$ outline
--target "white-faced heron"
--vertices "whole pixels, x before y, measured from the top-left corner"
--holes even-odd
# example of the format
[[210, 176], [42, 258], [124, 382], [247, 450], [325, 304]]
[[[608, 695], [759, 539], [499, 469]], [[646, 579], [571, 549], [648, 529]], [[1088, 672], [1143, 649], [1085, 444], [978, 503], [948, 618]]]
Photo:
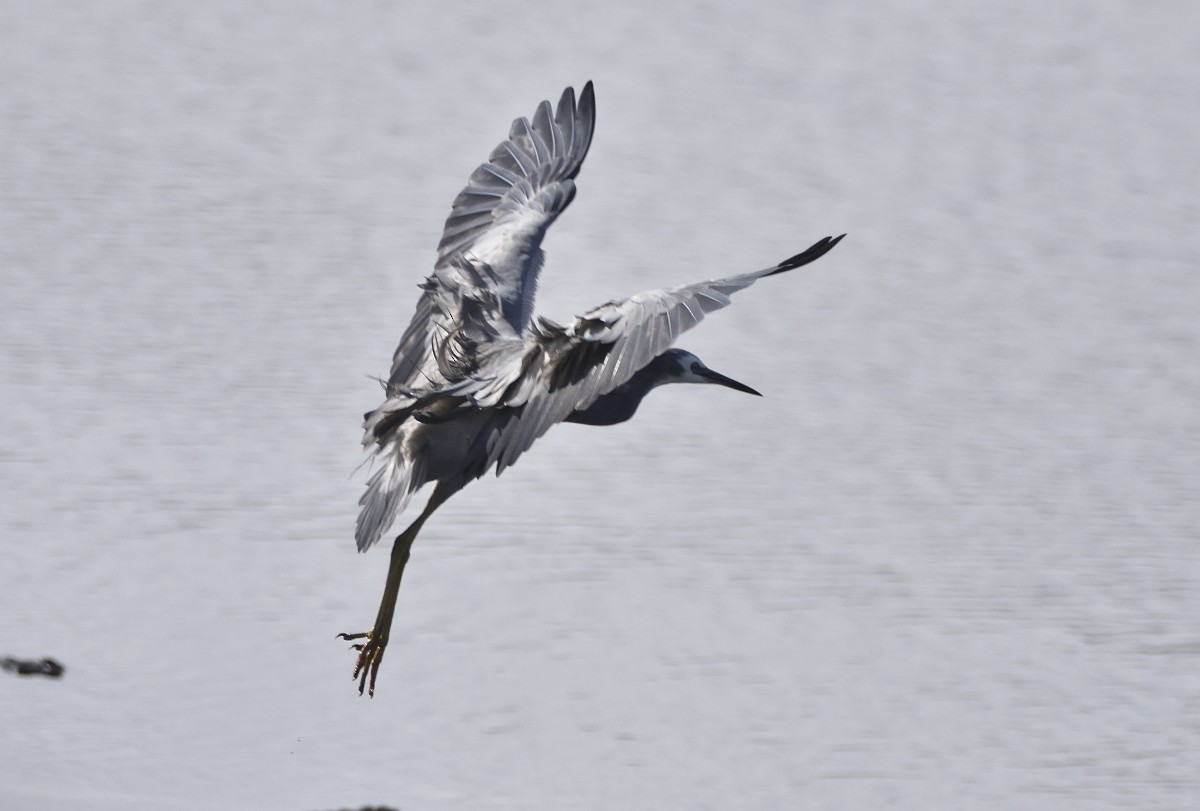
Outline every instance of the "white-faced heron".
[[355, 539], [361, 552], [377, 542], [416, 491], [429, 482], [437, 483], [423, 512], [395, 539], [383, 596], [373, 630], [340, 636], [360, 641], [353, 676], [371, 695], [388, 640], [401, 579], [414, 539], [430, 515], [453, 494], [495, 466], [499, 475], [552, 426], [563, 421], [606, 426], [630, 419], [649, 390], [666, 383], [713, 383], [755, 395], [755, 390], [707, 368], [694, 354], [670, 347], [679, 335], [731, 301], [729, 296], [761, 278], [804, 266], [829, 252], [843, 237], [826, 237], [797, 255], [762, 270], [699, 283], [641, 293], [596, 307], [564, 326], [533, 314], [533, 301], [544, 256], [540, 246], [547, 229], [574, 199], [576, 178], [591, 142], [595, 120], [594, 89], [589, 81], [577, 101], [572, 87], [564, 90], [556, 109], [543, 100], [532, 119], [516, 119], [508, 136], [475, 171], [454, 202], [439, 246], [435, 269], [423, 284], [414, 315], [395, 352], [383, 404], [365, 415], [364, 446], [373, 447], [379, 464], [362, 498]]

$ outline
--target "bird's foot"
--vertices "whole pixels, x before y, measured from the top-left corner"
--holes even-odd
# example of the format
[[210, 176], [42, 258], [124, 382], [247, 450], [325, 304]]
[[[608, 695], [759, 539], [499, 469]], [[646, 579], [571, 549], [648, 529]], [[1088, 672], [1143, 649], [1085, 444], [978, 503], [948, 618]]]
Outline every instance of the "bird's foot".
[[374, 696], [376, 676], [381, 663], [386, 645], [386, 638], [380, 641], [376, 639], [373, 631], [355, 633], [339, 633], [338, 637], [350, 641], [362, 639], [366, 641], [351, 646], [358, 654], [352, 677], [359, 681], [359, 694], [362, 695], [365, 689], [370, 697]]

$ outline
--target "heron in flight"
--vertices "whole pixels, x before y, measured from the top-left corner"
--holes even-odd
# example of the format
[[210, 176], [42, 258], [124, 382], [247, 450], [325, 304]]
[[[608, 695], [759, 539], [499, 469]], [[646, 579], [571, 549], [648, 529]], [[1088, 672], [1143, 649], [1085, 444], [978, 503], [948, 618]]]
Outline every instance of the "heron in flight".
[[395, 351], [382, 405], [364, 415], [364, 446], [374, 449], [379, 466], [368, 482], [355, 532], [360, 552], [377, 543], [417, 490], [431, 481], [436, 485], [423, 511], [394, 541], [386, 584], [372, 630], [338, 635], [358, 642], [353, 677], [371, 696], [388, 641], [401, 580], [415, 537], [435, 510], [460, 489], [495, 466], [498, 476], [557, 422], [609, 425], [629, 420], [650, 390], [667, 383], [715, 384], [756, 395], [756, 390], [709, 369], [695, 354], [671, 347], [677, 337], [711, 312], [729, 305], [729, 296], [763, 278], [806, 265], [830, 251], [844, 237], [826, 237], [800, 253], [763, 270], [673, 288], [644, 292], [593, 308], [565, 326], [533, 314], [534, 295], [544, 256], [540, 246], [546, 231], [576, 196], [575, 178], [589, 149], [595, 125], [594, 87], [588, 82], [578, 97], [567, 87], [555, 108], [543, 100], [531, 120], [520, 117], [454, 201], [438, 249], [435, 269], [422, 285], [414, 316]]

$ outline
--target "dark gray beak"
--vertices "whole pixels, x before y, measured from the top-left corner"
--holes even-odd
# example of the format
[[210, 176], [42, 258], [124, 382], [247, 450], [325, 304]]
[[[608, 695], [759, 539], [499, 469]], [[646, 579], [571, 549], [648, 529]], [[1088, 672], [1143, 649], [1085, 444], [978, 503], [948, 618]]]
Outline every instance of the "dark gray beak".
[[697, 374], [710, 382], [717, 384], [742, 392], [762, 397], [761, 393], [746, 385], [707, 368], [694, 370]]

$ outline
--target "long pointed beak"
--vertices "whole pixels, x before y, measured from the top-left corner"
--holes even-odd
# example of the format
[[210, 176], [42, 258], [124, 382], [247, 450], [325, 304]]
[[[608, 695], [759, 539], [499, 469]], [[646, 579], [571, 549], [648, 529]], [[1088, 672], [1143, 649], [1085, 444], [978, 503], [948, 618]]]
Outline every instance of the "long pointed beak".
[[742, 392], [762, 397], [761, 393], [746, 385], [714, 371], [710, 369], [705, 368], [700, 370], [696, 370], [696, 374], [704, 378], [709, 382], [717, 384]]

